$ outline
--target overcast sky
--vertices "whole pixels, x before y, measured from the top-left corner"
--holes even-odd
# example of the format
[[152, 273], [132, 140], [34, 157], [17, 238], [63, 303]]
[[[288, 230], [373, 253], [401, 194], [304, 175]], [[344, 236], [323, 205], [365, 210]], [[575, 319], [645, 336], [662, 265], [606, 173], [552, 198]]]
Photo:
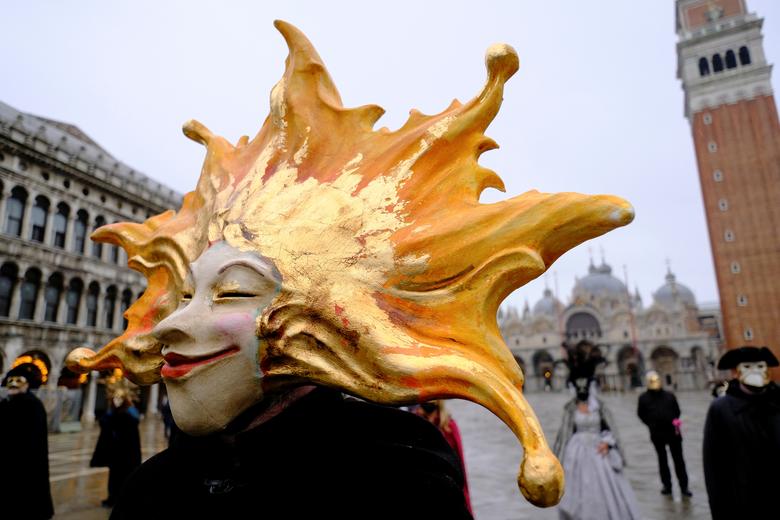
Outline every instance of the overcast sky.
[[[138, 1], [128, 2], [80, 1], [17, 2], [4, 4], [0, 37], [1, 70], [0, 99], [19, 110], [75, 124], [118, 159], [183, 193], [194, 189], [205, 149], [183, 137], [182, 122], [193, 117], [230, 140], [256, 133], [268, 111], [269, 91], [282, 74], [287, 48], [271, 22], [280, 17], [303, 29], [323, 58], [347, 106], [377, 103], [388, 111], [377, 125], [398, 128], [412, 107], [432, 114], [445, 108], [454, 97], [465, 101], [478, 93], [485, 79], [484, 52], [491, 43], [507, 42], [519, 52], [521, 69], [508, 83], [501, 112], [486, 133], [502, 147], [481, 157], [481, 163], [497, 171], [505, 181], [508, 197], [531, 189], [615, 194], [627, 198], [637, 209], [634, 223], [576, 248], [559, 259], [545, 276], [552, 290], [557, 278], [560, 297], [567, 301], [576, 277], [586, 274], [590, 249], [597, 263], [602, 251], [620, 279], [627, 265], [630, 288], [638, 287], [646, 304], [664, 279], [667, 258], [680, 281], [692, 289], [700, 302], [713, 302], [718, 298], [689, 125], [683, 115], [683, 95], [677, 75], [673, 0], [633, 1], [498, 1], [284, 2]], [[772, 64], [780, 55], [780, 1], [748, 0], [749, 9], [764, 18], [765, 51]], [[542, 276], [510, 296], [509, 303], [521, 307], [526, 298], [532, 304], [540, 298], [546, 282]], [[497, 201], [505, 195], [495, 192], [484, 194], [483, 201]]]

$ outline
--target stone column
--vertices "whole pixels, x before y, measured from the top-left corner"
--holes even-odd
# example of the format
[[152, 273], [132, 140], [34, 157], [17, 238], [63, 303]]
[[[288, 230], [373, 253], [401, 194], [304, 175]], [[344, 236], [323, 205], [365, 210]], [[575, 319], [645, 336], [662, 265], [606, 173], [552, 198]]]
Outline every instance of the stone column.
[[157, 416], [158, 414], [159, 385], [159, 383], [154, 383], [156, 384], [151, 385], [150, 389], [146, 408], [145, 413], [146, 417]]
[[10, 188], [5, 192], [0, 192], [0, 231], [5, 232], [6, 218], [6, 200], [9, 195], [10, 197]]
[[52, 240], [53, 226], [53, 217], [56, 209], [51, 202], [46, 212], [46, 218], [45, 223], [43, 243], [48, 246], [53, 246]]
[[59, 324], [65, 324], [67, 316], [67, 306], [66, 301], [67, 289], [68, 285], [65, 279], [63, 279], [63, 286], [59, 296], [57, 311], [55, 321]]
[[20, 291], [24, 280], [23, 276], [17, 278], [17, 280], [13, 288], [10, 305], [9, 312], [9, 318], [18, 319], [19, 312], [20, 308], [21, 296]]
[[36, 296], [36, 300], [34, 312], [34, 321], [38, 322], [42, 322], [44, 317], [45, 302], [44, 298], [48, 281], [48, 277], [43, 275], [42, 272], [41, 280], [39, 284], [38, 291]]
[[88, 377], [89, 381], [81, 418], [82, 423], [87, 424], [93, 424], [95, 420], [95, 409], [97, 389], [97, 381], [99, 373], [94, 371], [89, 373]]
[[87, 326], [87, 309], [86, 304], [88, 293], [88, 287], [85, 280], [85, 283], [82, 289], [78, 305], [78, 310], [76, 324], [83, 327]]
[[24, 211], [21, 226], [21, 234], [20, 238], [25, 240], [29, 240], [30, 235], [30, 231], [29, 227], [32, 207], [34, 203], [34, 198], [32, 194], [28, 194], [27, 201], [26, 199], [25, 204]]
[[48, 375], [47, 385], [49, 388], [56, 389], [58, 381], [60, 377], [62, 370], [62, 364], [57, 364], [53, 361]]
[[104, 327], [104, 318], [103, 314], [104, 306], [104, 300], [105, 292], [101, 285], [101, 289], [97, 296], [96, 315], [96, 320], [95, 327], [99, 329]]
[[74, 225], [76, 219], [76, 215], [71, 215], [69, 214], [67, 218], [66, 228], [66, 232], [64, 248], [65, 251], [72, 251], [73, 243]]

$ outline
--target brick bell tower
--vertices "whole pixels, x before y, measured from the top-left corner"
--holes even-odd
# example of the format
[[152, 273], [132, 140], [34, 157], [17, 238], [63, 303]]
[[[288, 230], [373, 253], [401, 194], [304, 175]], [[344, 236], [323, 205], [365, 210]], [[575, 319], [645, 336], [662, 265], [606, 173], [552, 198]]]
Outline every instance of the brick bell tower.
[[[780, 127], [770, 79], [772, 66], [768, 64], [763, 50], [762, 19], [747, 10], [746, 0], [676, 0], [678, 75], [685, 93], [684, 112], [691, 126], [722, 309], [726, 349], [744, 345], [769, 346], [780, 359]], [[780, 371], [774, 370], [775, 379], [780, 375]]]

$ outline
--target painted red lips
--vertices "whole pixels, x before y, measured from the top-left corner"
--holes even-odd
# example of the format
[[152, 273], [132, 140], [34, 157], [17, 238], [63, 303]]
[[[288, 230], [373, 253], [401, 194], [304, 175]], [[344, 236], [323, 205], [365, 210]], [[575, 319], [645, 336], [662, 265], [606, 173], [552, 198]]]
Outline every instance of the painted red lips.
[[241, 350], [237, 345], [215, 353], [202, 356], [185, 356], [175, 353], [169, 353], [164, 355], [165, 363], [162, 368], [161, 375], [166, 378], [176, 378], [184, 376], [196, 367], [211, 363], [218, 360], [236, 353]]

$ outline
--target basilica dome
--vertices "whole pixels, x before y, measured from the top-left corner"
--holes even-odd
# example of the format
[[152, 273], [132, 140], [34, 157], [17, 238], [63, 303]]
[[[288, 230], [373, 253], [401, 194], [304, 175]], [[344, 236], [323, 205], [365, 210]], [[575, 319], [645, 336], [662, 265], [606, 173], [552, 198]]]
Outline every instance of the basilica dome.
[[573, 294], [588, 294], [603, 297], [609, 297], [620, 298], [625, 297], [627, 293], [625, 284], [613, 275], [611, 266], [602, 261], [601, 266], [590, 265], [588, 275], [580, 279], [575, 284]]
[[682, 303], [687, 306], [696, 306], [696, 299], [694, 293], [686, 286], [677, 282], [674, 274], [670, 270], [666, 276], [666, 283], [659, 288], [653, 295], [654, 301], [659, 305], [665, 307], [673, 307], [678, 302]]
[[559, 312], [563, 307], [561, 303], [554, 296], [550, 289], [546, 288], [544, 291], [543, 296], [538, 302], [536, 302], [533, 308], [533, 316], [544, 316], [557, 317]]

